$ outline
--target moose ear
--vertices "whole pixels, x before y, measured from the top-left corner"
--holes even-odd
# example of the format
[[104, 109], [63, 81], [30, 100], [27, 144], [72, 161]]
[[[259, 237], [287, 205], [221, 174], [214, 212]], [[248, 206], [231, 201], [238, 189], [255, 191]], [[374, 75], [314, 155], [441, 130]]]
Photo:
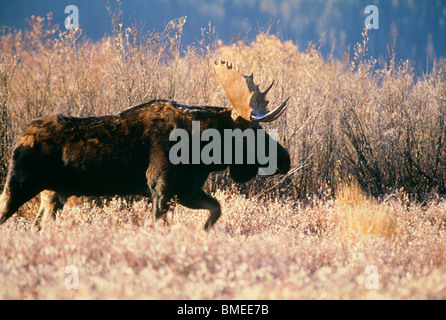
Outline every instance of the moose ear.
[[255, 177], [257, 175], [258, 171], [258, 167], [255, 165], [231, 165], [230, 168], [230, 173], [231, 177], [235, 182], [240, 183], [245, 183], [249, 181]]

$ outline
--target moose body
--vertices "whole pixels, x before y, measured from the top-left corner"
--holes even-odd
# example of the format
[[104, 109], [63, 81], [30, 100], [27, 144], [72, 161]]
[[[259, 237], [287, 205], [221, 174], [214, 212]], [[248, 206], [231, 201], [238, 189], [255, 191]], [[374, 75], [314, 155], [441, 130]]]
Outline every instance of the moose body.
[[[19, 207], [41, 192], [41, 205], [35, 223], [39, 229], [70, 196], [137, 195], [151, 197], [154, 218], [166, 217], [170, 200], [175, 197], [179, 203], [190, 208], [210, 210], [210, 215], [205, 225], [205, 229], [209, 229], [220, 218], [221, 210], [218, 201], [206, 194], [202, 188], [210, 173], [225, 170], [228, 164], [172, 164], [169, 158], [169, 152], [175, 142], [168, 138], [174, 129], [182, 129], [192, 133], [192, 122], [199, 121], [201, 131], [212, 128], [222, 133], [228, 129], [246, 129], [255, 127], [260, 128], [259, 124], [240, 117], [234, 117], [234, 109], [214, 107], [190, 107], [166, 100], [155, 100], [150, 102], [129, 108], [116, 115], [81, 118], [67, 117], [57, 114], [33, 120], [19, 137], [11, 159], [6, 184], [0, 199], [0, 224], [2, 224], [17, 211]], [[253, 178], [257, 173], [260, 164], [229, 164], [231, 176], [235, 181], [245, 182]], [[286, 173], [291, 165], [288, 153], [282, 146], [278, 145], [277, 173]]]

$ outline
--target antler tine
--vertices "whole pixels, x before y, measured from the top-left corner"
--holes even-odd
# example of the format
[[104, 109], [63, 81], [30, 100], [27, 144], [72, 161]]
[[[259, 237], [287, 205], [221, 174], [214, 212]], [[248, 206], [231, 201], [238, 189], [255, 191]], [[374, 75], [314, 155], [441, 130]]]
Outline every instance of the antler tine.
[[273, 86], [275, 82], [274, 79], [273, 81], [269, 87], [262, 93], [265, 97], [266, 95], [269, 91], [270, 91]]
[[241, 117], [250, 122], [269, 122], [278, 118], [283, 112], [289, 99], [289, 98], [277, 108], [271, 112], [267, 112], [267, 108], [269, 101], [265, 99], [267, 94], [271, 89], [275, 82], [273, 81], [269, 87], [264, 92], [260, 92], [259, 86], [254, 83], [253, 74], [249, 76], [243, 75], [233, 67], [233, 64], [221, 59], [218, 61], [214, 61], [214, 71], [219, 81], [232, 105], [237, 111]]
[[251, 120], [254, 122], [271, 122], [277, 119], [282, 115], [286, 108], [286, 104], [290, 98], [288, 98], [278, 107], [274, 110], [262, 116], [259, 116], [251, 115]]

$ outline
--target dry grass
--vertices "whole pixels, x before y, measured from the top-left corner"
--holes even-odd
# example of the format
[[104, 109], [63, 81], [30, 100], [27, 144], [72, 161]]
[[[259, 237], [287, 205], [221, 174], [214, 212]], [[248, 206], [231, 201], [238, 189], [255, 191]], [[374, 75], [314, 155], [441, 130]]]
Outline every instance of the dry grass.
[[[286, 200], [256, 201], [219, 192], [216, 196], [222, 204], [224, 214], [211, 232], [206, 233], [201, 229], [208, 214], [204, 211], [190, 210], [180, 206], [175, 209], [175, 224], [170, 227], [157, 226], [153, 229], [143, 225], [147, 215], [147, 205], [142, 201], [131, 205], [120, 199], [113, 200], [101, 208], [88, 203], [65, 210], [59, 220], [49, 225], [40, 233], [30, 230], [31, 221], [21, 217], [15, 217], [0, 229], [0, 299], [270, 299], [446, 299], [446, 204], [444, 200], [425, 208], [414, 204], [404, 207], [397, 198], [388, 199], [385, 203], [356, 203], [352, 207], [343, 200], [310, 200], [311, 206]], [[65, 267], [75, 265], [79, 272], [79, 286], [77, 290], [68, 290], [65, 286], [66, 277]], [[366, 289], [365, 282], [368, 276], [365, 269], [371, 265], [378, 267], [378, 289]]]
[[393, 206], [385, 203], [381, 204], [375, 199], [368, 196], [363, 191], [357, 184], [353, 183], [345, 186], [338, 191], [337, 200], [338, 207], [342, 209], [340, 215], [342, 216], [343, 230], [343, 234], [347, 236], [354, 234], [367, 234], [388, 237], [394, 235], [398, 235], [401, 229], [404, 225], [404, 220], [400, 216], [401, 210], [394, 210]]

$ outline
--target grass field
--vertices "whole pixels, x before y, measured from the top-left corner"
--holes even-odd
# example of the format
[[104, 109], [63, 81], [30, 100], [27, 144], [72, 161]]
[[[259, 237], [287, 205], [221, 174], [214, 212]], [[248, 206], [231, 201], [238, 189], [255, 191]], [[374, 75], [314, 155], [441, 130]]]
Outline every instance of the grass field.
[[142, 201], [130, 205], [124, 201], [116, 199], [101, 207], [86, 203], [65, 209], [59, 220], [50, 224], [40, 233], [31, 230], [31, 220], [24, 217], [13, 218], [0, 229], [0, 299], [446, 299], [446, 201], [438, 199], [423, 207], [408, 203], [396, 196], [390, 197], [380, 204], [368, 198], [356, 188], [347, 187], [338, 198], [321, 200], [309, 199], [310, 203], [303, 206], [298, 202], [283, 200], [256, 200], [221, 192], [216, 194], [223, 206], [223, 216], [209, 233], [202, 230], [208, 212], [187, 209], [179, 206], [175, 209], [174, 225], [170, 227], [158, 225], [154, 228], [144, 225], [147, 214], [147, 204]]

